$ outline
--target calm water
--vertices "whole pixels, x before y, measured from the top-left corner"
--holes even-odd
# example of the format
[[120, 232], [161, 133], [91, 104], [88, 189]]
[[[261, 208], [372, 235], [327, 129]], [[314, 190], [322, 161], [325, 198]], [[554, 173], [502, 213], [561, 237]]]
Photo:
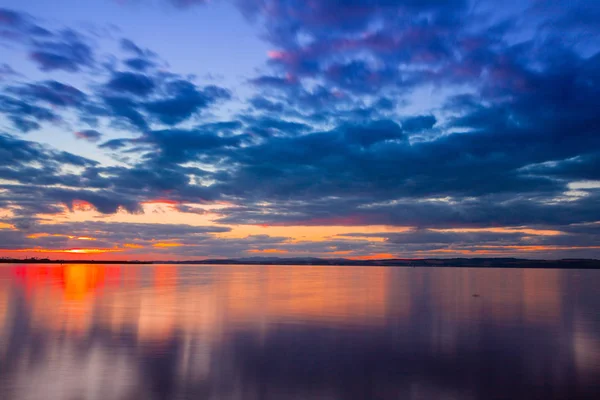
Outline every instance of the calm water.
[[600, 399], [600, 271], [322, 267], [136, 266], [71, 265], [67, 266], [0, 266], [0, 398], [4, 400], [221, 399], [545, 399]]

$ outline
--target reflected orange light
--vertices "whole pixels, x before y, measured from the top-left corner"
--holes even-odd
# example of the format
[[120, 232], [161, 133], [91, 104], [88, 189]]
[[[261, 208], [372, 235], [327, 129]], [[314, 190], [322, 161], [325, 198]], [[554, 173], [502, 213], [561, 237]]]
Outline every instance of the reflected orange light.
[[284, 254], [290, 252], [286, 250], [274, 249], [252, 249], [247, 251], [250, 253], [279, 253]]
[[155, 243], [151, 246], [158, 248], [163, 248], [180, 247], [184, 245], [179, 243], [160, 242], [159, 243]]
[[15, 229], [15, 226], [7, 223], [1, 222], [0, 223], [0, 229]]
[[121, 272], [121, 268], [117, 266], [113, 266], [78, 264], [71, 264], [73, 265], [59, 266], [22, 265], [12, 268], [12, 272], [26, 287], [28, 293], [45, 287], [62, 288], [65, 297], [69, 300], [78, 300], [95, 291], [102, 287], [108, 282], [112, 284], [117, 283]]

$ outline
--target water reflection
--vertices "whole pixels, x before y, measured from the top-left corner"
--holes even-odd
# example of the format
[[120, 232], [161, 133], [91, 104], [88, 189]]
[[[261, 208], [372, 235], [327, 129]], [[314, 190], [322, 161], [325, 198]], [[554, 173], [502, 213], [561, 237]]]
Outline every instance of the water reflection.
[[0, 399], [200, 399], [507, 399], [528, 398], [559, 399], [600, 398], [600, 299], [597, 295], [600, 271], [319, 267], [135, 266], [72, 265], [64, 266], [31, 265], [0, 267]]

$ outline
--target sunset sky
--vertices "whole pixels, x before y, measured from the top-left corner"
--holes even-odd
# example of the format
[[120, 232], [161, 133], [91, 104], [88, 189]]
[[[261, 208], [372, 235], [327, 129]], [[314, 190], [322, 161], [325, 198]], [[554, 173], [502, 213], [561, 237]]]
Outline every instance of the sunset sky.
[[600, 258], [600, 1], [583, 0], [145, 0], [1, 0], [0, 19], [0, 257], [45, 257], [65, 259], [176, 260], [236, 257], [418, 258], [438, 257]]

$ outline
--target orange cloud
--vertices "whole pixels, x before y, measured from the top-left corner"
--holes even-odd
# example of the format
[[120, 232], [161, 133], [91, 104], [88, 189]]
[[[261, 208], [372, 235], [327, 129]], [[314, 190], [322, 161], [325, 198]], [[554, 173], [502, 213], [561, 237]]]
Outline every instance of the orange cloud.
[[0, 222], [0, 229], [15, 229], [14, 225], [13, 225], [6, 223]]
[[136, 249], [140, 249], [145, 247], [142, 245], [136, 244], [126, 243], [122, 245], [125, 248]]
[[[231, 227], [231, 231], [217, 234], [214, 236], [225, 239], [243, 239], [251, 235], [263, 234], [267, 234], [271, 236], [280, 236], [289, 238], [291, 242], [321, 242], [328, 241], [337, 236], [342, 236], [349, 233], [364, 232], [365, 234], [372, 233], [378, 233], [405, 232], [411, 229], [407, 227], [390, 227], [381, 225], [361, 226], [341, 226], [337, 225], [325, 226], [294, 226], [258, 225], [236, 225]], [[375, 242], [381, 242], [386, 239], [378, 237], [354, 237], [351, 239]]]
[[81, 240], [94, 241], [98, 239], [86, 236], [75, 236], [60, 234], [39, 233], [35, 233], [27, 236], [27, 238], [32, 239], [36, 239], [46, 237], [65, 237], [70, 239]]
[[180, 202], [175, 200], [163, 199], [152, 199], [154, 200], [150, 200], [142, 202], [142, 204], [161, 204], [172, 205], [176, 205], [180, 204]]
[[151, 246], [158, 248], [163, 248], [180, 247], [184, 245], [179, 243], [160, 242], [159, 243], [155, 243]]
[[75, 200], [72, 202], [72, 206], [73, 210], [80, 211], [86, 211], [95, 210], [94, 206], [90, 203], [86, 201], [82, 200]]

